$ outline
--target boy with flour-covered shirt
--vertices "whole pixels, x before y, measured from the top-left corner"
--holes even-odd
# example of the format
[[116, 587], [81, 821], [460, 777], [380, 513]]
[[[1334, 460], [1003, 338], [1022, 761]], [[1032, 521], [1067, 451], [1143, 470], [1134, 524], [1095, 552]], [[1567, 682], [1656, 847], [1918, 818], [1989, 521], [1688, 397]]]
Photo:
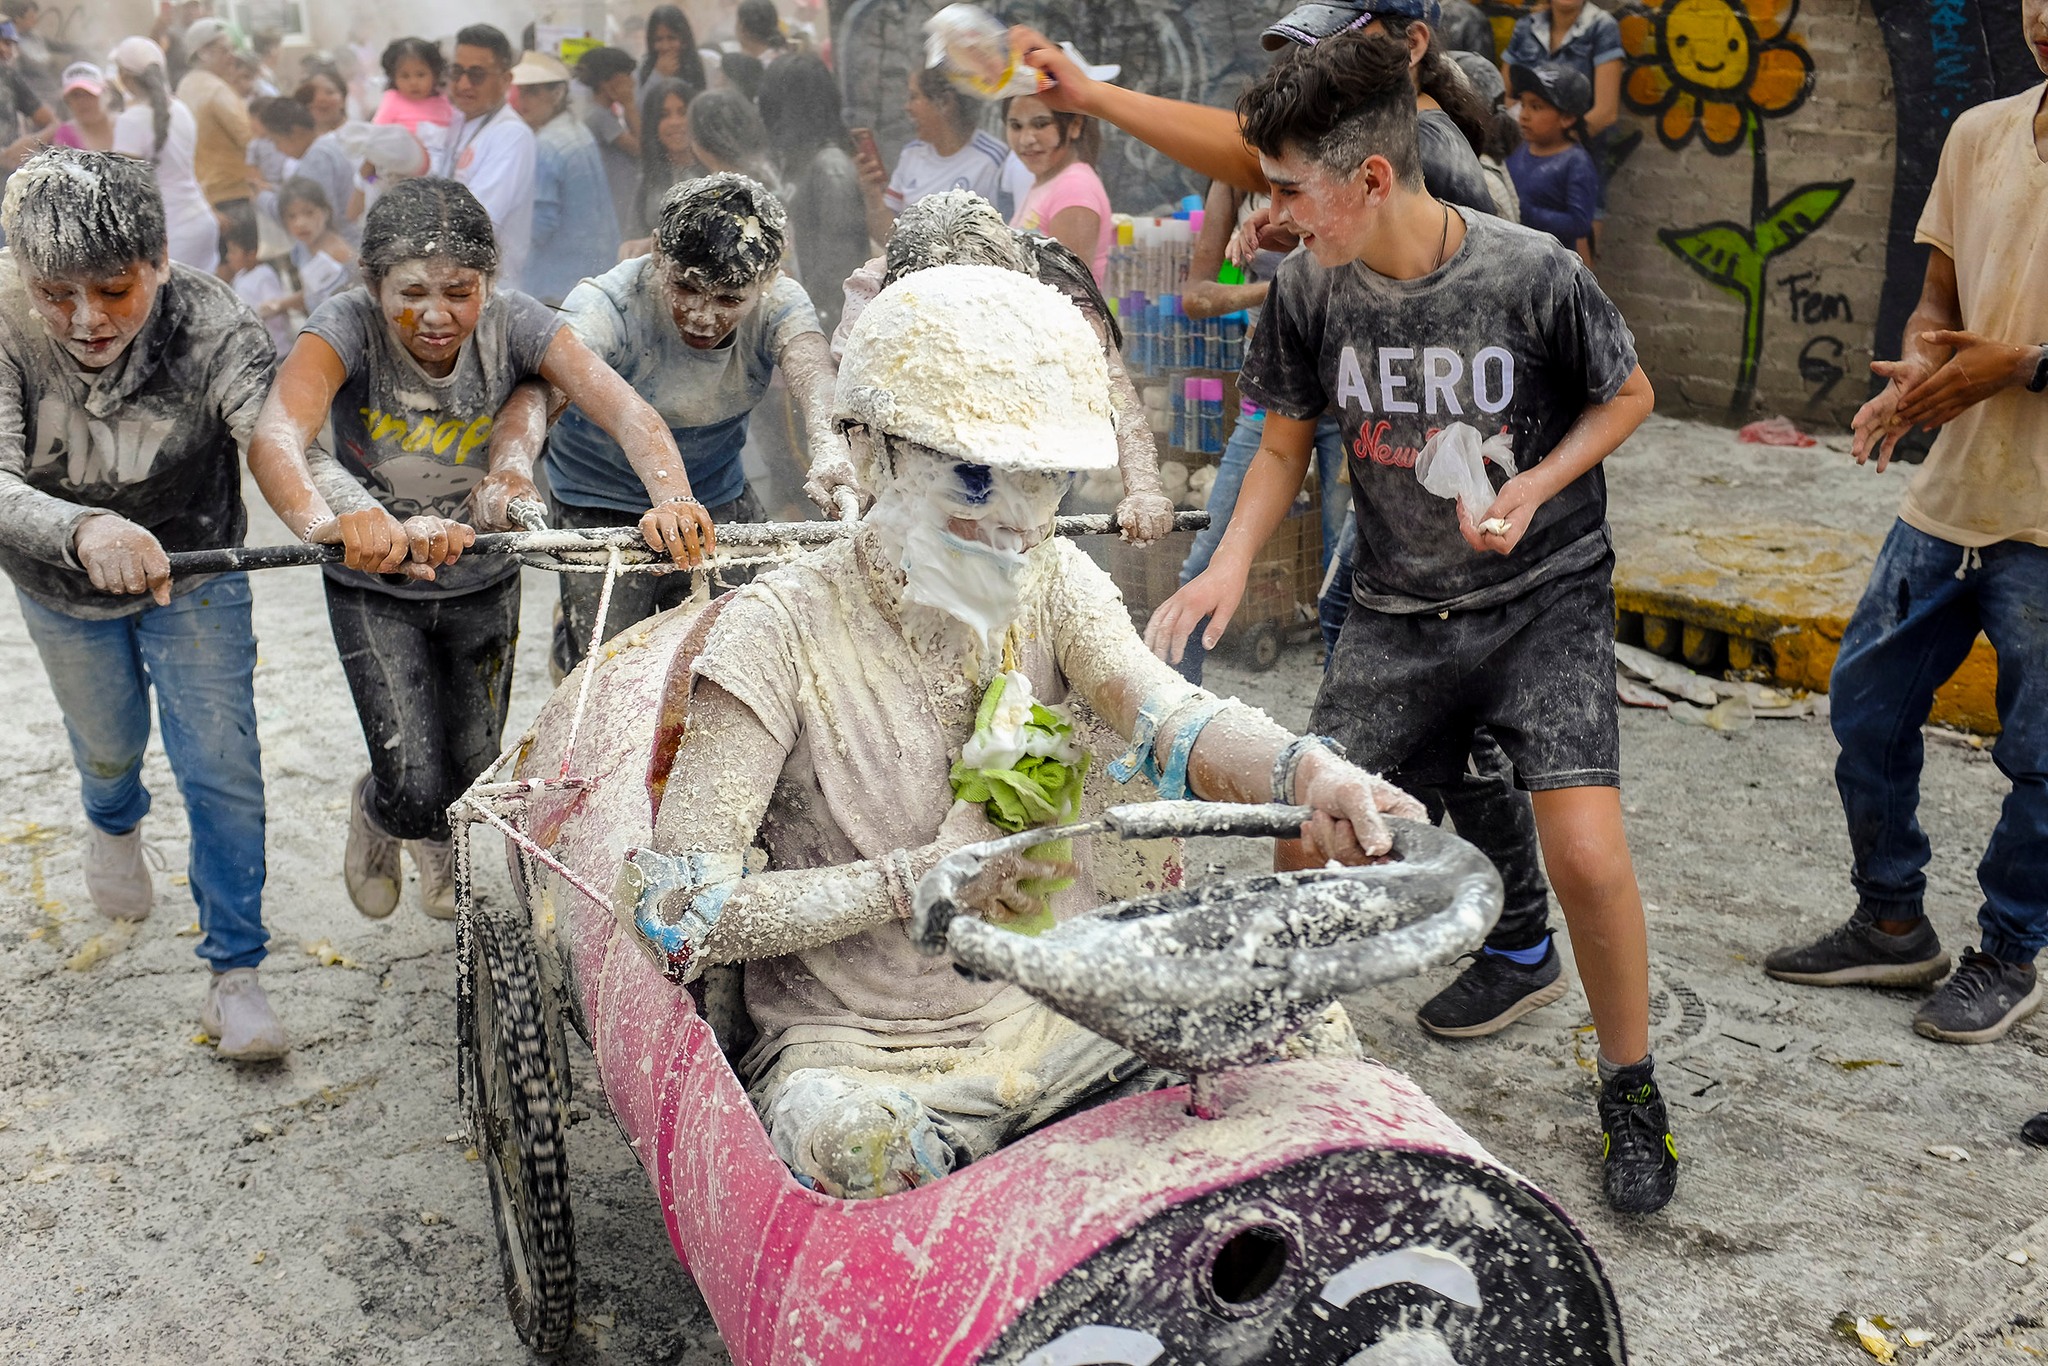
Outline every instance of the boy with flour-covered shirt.
[[[1551, 881], [1564, 910], [1599, 1036], [1604, 1185], [1616, 1210], [1647, 1214], [1671, 1199], [1678, 1161], [1649, 1057], [1647, 931], [1622, 825], [1612, 647], [1612, 563], [1600, 464], [1651, 411], [1653, 398], [1626, 324], [1580, 261], [1550, 237], [1436, 201], [1423, 187], [1406, 48], [1388, 35], [1351, 32], [1285, 54], [1240, 101], [1246, 141], [1259, 150], [1279, 221], [1299, 233], [1304, 248], [1276, 276], [1240, 382], [1247, 398], [1268, 408], [1265, 435], [1212, 564], [1156, 613], [1147, 640], [1166, 656], [1205, 618], [1212, 647], [1241, 601], [1253, 555], [1281, 521], [1306, 470], [1318, 417], [1334, 408], [1349, 450], [1358, 534], [1353, 610], [1332, 656], [1310, 725], [1359, 765], [1409, 787], [1443, 786], [1463, 770], [1473, 730], [1484, 725], [1497, 737], [1531, 799]], [[1480, 519], [1421, 485], [1414, 465], [1431, 436], [1458, 423], [1510, 441], [1514, 469]]]

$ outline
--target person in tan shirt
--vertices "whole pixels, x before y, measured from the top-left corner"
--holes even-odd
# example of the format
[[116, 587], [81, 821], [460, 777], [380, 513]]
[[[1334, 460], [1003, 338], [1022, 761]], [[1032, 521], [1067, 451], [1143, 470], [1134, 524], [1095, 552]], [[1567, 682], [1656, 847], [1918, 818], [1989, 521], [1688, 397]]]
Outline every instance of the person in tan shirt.
[[[1765, 961], [1773, 978], [1815, 985], [1930, 986], [1947, 975], [1950, 962], [1922, 908], [1931, 846], [1917, 819], [1923, 736], [1935, 689], [1957, 670], [1982, 631], [1997, 652], [2000, 735], [1992, 757], [2013, 786], [1979, 867], [1981, 948], [1966, 949], [1955, 971], [1914, 1016], [1914, 1030], [1928, 1038], [1957, 1043], [1990, 1043], [2039, 1008], [2044, 995], [2034, 961], [2048, 941], [2048, 572], [2048, 85], [1965, 111], [1950, 132], [1916, 236], [1931, 249], [1921, 300], [1906, 327], [1901, 359], [1872, 365], [1886, 385], [1855, 418], [1855, 459], [1886, 469], [1899, 438], [1916, 426], [1941, 431], [1913, 482], [1844, 637], [1831, 680], [1833, 730], [1842, 747], [1836, 775], [1849, 825], [1857, 908], [1850, 920], [1811, 945], [1780, 950]], [[2023, 0], [2024, 36], [2040, 69], [2048, 73], [2048, 0]]]
[[252, 132], [246, 102], [231, 83], [238, 57], [228, 26], [218, 19], [206, 18], [193, 22], [186, 35], [191, 66], [177, 86], [176, 96], [192, 113], [198, 127], [194, 169], [206, 198], [217, 210], [230, 203], [249, 200], [252, 192], [246, 155]]

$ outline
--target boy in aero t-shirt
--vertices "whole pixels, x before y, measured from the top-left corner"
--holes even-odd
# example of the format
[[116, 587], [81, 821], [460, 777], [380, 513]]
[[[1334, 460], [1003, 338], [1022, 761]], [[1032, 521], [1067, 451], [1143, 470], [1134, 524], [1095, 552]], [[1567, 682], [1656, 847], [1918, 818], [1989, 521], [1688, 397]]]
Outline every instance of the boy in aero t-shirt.
[[[1530, 794], [1552, 884], [1564, 910], [1599, 1037], [1605, 1190], [1615, 1209], [1642, 1214], [1664, 1206], [1676, 1188], [1677, 1160], [1648, 1053], [1648, 970], [1644, 916], [1623, 831], [1612, 644], [1611, 553], [1600, 464], [1651, 411], [1653, 398], [1624, 321], [1578, 258], [1549, 236], [1436, 201], [1423, 186], [1406, 46], [1388, 35], [1351, 32], [1284, 54], [1240, 102], [1246, 141], [1259, 150], [1279, 223], [1298, 232], [1304, 248], [1279, 269], [1240, 381], [1245, 398], [1268, 408], [1265, 434], [1212, 565], [1161, 608], [1148, 633], [1155, 650], [1171, 651], [1204, 616], [1212, 648], [1242, 598], [1252, 557], [1282, 519], [1305, 473], [1318, 417], [1334, 408], [1348, 444], [1358, 530], [1353, 609], [1333, 652], [1310, 727], [1344, 746], [1353, 762], [1413, 788], [1446, 785], [1462, 770], [1475, 727], [1491, 730]], [[1457, 422], [1511, 439], [1515, 469], [1479, 520], [1421, 486], [1413, 465], [1429, 437]]]

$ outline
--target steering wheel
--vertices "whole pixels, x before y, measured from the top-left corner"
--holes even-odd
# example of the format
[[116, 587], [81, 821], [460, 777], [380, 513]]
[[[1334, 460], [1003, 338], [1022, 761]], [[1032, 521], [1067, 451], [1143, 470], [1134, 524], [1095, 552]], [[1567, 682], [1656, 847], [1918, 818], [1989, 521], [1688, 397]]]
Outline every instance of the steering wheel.
[[1383, 862], [1212, 881], [1099, 908], [1033, 937], [990, 924], [959, 903], [965, 889], [989, 860], [1057, 839], [1109, 834], [1125, 840], [1197, 835], [1293, 838], [1312, 813], [1306, 808], [1189, 801], [1114, 807], [1096, 821], [1018, 834], [952, 850], [919, 882], [910, 937], [927, 954], [949, 953], [964, 972], [1014, 983], [1058, 1012], [1162, 1067], [1197, 1072], [1267, 1060], [1324, 1012], [1333, 997], [1414, 975], [1477, 948], [1500, 915], [1504, 888], [1490, 860], [1462, 839], [1428, 824], [1390, 819], [1393, 851]]

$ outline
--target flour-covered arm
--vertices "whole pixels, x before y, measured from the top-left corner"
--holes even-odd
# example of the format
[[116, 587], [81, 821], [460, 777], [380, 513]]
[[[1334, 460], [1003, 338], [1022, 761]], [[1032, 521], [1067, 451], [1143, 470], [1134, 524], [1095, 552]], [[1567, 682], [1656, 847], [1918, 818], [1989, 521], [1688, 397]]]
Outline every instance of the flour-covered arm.
[[1080, 552], [1062, 543], [1049, 548], [1061, 555], [1054, 645], [1067, 682], [1135, 749], [1124, 762], [1157, 778], [1163, 796], [1250, 803], [1278, 802], [1315, 807], [1317, 814], [1302, 836], [1317, 858], [1355, 862], [1386, 852], [1391, 842], [1381, 815], [1422, 819], [1422, 805], [1397, 788], [1339, 759], [1324, 742], [1300, 739], [1250, 706], [1197, 689], [1151, 653], [1131, 626], [1127, 610], [1108, 575]]
[[[709, 966], [779, 956], [818, 947], [910, 915], [913, 887], [948, 848], [1001, 835], [976, 808], [957, 802], [932, 843], [875, 859], [822, 868], [745, 873], [746, 864], [789, 752], [748, 705], [708, 678], [694, 684], [686, 731], [658, 817], [653, 844], [667, 859], [641, 861], [649, 887], [630, 908], [646, 940], [677, 981], [691, 981]], [[993, 880], [995, 901], [1015, 896], [1014, 880], [1050, 871], [1022, 860]]]
[[809, 455], [809, 471], [804, 492], [828, 515], [838, 515], [838, 491], [847, 490], [858, 500], [862, 492], [845, 439], [839, 433], [833, 420], [837, 367], [823, 333], [813, 330], [782, 334], [777, 341], [777, 360], [801, 413]]
[[71, 502], [41, 491], [27, 483], [29, 464], [26, 421], [27, 387], [18, 361], [10, 356], [0, 355], [0, 544], [41, 561], [76, 569], [81, 567], [73, 552], [74, 538], [80, 523], [105, 511], [89, 505]]

